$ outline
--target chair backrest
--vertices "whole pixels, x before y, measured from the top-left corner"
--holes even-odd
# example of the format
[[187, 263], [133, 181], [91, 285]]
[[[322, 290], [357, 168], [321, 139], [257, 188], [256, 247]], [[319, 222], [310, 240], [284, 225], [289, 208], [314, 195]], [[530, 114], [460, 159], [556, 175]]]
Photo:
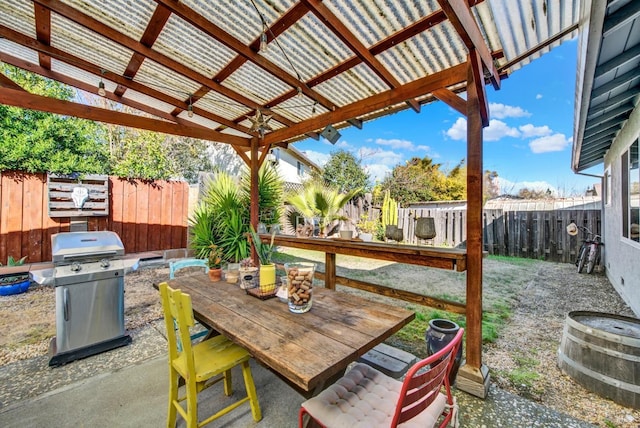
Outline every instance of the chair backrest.
[[394, 427], [411, 419], [426, 409], [437, 397], [444, 383], [448, 404], [453, 405], [449, 382], [449, 373], [452, 367], [458, 349], [461, 345], [464, 329], [461, 328], [451, 342], [438, 352], [418, 362], [409, 369], [403, 383], [393, 420], [391, 426]]
[[195, 373], [195, 369], [190, 337], [190, 333], [189, 328], [194, 326], [195, 322], [190, 295], [183, 293], [179, 290], [174, 290], [165, 282], [159, 284], [159, 289], [161, 294], [169, 349], [169, 355], [170, 361], [175, 360], [182, 353], [186, 353], [187, 367], [190, 373]]
[[196, 259], [190, 258], [188, 259], [184, 259], [170, 262], [169, 266], [170, 270], [169, 274], [171, 279], [175, 279], [175, 273], [182, 269], [193, 267], [200, 267], [204, 268], [204, 272], [206, 273], [210, 270], [206, 260], [202, 259]]

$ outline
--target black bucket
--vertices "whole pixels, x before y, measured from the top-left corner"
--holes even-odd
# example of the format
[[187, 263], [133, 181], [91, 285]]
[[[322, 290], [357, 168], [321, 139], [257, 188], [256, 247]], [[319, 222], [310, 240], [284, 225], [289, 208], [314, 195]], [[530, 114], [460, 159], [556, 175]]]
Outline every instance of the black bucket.
[[[428, 355], [433, 355], [442, 349], [454, 339], [460, 328], [455, 322], [444, 319], [433, 319], [429, 321], [429, 327], [425, 334], [425, 338]], [[453, 385], [456, 379], [462, 356], [462, 346], [460, 346], [455, 357], [454, 362], [449, 377], [449, 381], [450, 385]]]

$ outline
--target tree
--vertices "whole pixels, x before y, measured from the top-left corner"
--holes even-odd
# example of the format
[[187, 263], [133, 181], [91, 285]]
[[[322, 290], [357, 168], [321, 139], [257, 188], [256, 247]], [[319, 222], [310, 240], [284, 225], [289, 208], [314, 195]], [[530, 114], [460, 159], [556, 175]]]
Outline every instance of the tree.
[[[0, 105], [0, 170], [17, 170], [29, 172], [49, 172], [67, 174], [74, 172], [87, 173], [108, 173], [109, 168], [107, 147], [96, 138], [97, 125], [90, 121], [20, 108]], [[0, 70], [8, 77], [29, 92], [63, 100], [71, 100], [75, 94], [74, 90], [59, 83], [4, 64]]]
[[322, 180], [329, 186], [336, 189], [341, 193], [349, 192], [355, 189], [361, 189], [358, 195], [362, 194], [369, 190], [369, 175], [362, 169], [361, 160], [356, 159], [352, 153], [344, 150], [339, 150], [330, 153], [330, 158], [324, 167], [321, 176]]
[[483, 176], [483, 203], [490, 199], [498, 197], [500, 194], [500, 188], [498, 180], [498, 172], [494, 171], [485, 170]]
[[379, 195], [382, 191], [389, 190], [391, 195], [400, 205], [405, 206], [409, 203], [416, 202], [442, 200], [462, 200], [466, 198], [466, 169], [463, 159], [448, 172], [441, 169], [441, 164], [434, 163], [432, 159], [428, 157], [422, 159], [414, 157], [403, 165], [397, 165], [390, 174], [385, 177], [375, 194]]
[[547, 191], [541, 190], [525, 188], [521, 188], [518, 192], [517, 196], [524, 199], [547, 199], [552, 197], [552, 191], [549, 189], [545, 190]]

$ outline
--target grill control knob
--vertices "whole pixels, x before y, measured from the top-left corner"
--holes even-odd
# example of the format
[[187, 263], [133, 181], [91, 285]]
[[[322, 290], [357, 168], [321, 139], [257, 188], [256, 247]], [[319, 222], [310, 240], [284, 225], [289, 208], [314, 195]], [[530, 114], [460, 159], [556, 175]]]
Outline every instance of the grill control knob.
[[79, 272], [82, 268], [81, 264], [79, 263], [73, 263], [72, 265], [71, 263], [70, 270], [73, 272]]
[[100, 262], [100, 266], [102, 269], [106, 269], [109, 268], [110, 264], [109, 260], [107, 259], [101, 259]]

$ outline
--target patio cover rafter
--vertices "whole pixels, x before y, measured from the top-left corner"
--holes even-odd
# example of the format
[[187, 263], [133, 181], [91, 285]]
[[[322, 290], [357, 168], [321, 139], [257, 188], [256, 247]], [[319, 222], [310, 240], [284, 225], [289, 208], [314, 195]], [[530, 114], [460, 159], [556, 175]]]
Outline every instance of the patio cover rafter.
[[[365, 63], [386, 83], [392, 88], [398, 88], [401, 84], [354, 35], [341, 20], [340, 20], [323, 4], [321, 0], [302, 0], [325, 25], [353, 51]], [[407, 100], [408, 105], [417, 112], [420, 112], [420, 104], [415, 100]]]
[[203, 128], [188, 127], [180, 124], [113, 111], [63, 100], [59, 100], [14, 89], [0, 88], [0, 103], [17, 107], [79, 117], [85, 119], [143, 129], [170, 134], [201, 139], [211, 139], [224, 138], [230, 145], [245, 147], [250, 147], [248, 139], [230, 135], [220, 136], [218, 132]]

